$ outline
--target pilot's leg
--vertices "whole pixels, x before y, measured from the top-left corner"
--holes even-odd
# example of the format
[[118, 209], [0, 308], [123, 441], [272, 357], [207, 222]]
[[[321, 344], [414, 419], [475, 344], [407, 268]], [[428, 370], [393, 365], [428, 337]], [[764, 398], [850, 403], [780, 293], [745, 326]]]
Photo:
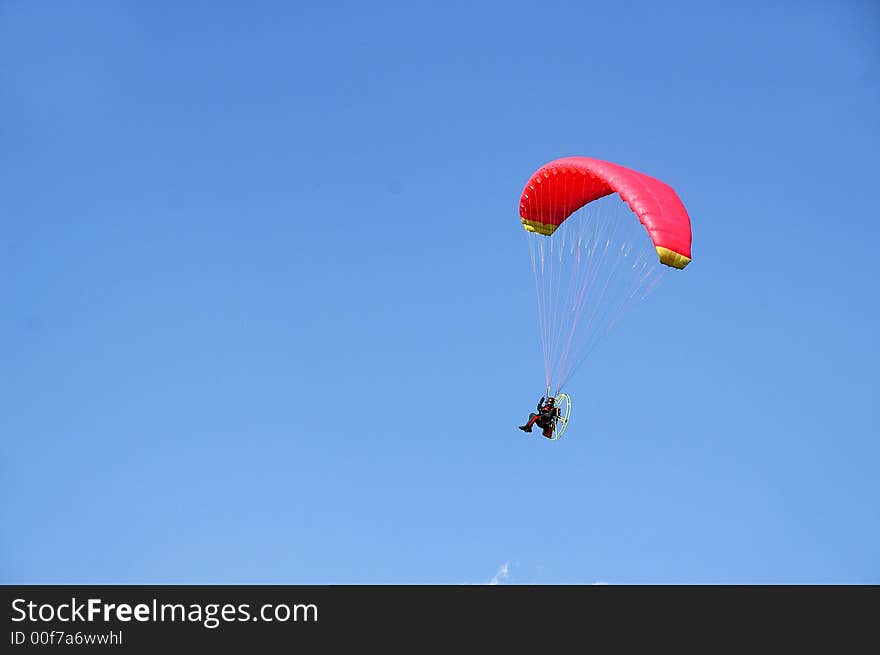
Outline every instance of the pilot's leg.
[[532, 427], [536, 421], [539, 417], [539, 414], [531, 413], [529, 417], [529, 421], [525, 425], [519, 426], [519, 430], [520, 429], [527, 432], [532, 432]]

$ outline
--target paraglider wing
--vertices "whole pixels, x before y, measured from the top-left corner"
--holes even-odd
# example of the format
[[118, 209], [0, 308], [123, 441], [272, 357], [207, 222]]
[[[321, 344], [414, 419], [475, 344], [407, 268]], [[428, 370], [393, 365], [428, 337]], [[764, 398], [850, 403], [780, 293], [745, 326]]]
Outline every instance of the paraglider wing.
[[659, 180], [642, 173], [608, 162], [585, 157], [566, 157], [552, 161], [538, 169], [527, 182], [520, 198], [520, 213], [523, 226], [528, 231], [549, 236], [571, 215], [586, 204], [616, 192], [629, 206], [646, 229], [662, 264], [682, 270], [691, 260], [691, 231], [689, 215], [673, 188]]

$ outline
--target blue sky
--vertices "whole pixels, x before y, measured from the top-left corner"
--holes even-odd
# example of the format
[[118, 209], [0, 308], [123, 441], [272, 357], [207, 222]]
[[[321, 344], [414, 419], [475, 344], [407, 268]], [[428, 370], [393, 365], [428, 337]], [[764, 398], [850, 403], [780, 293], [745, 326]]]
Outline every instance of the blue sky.
[[[368, 3], [198, 2], [6, 2], [0, 3], [0, 407], [0, 581], [7, 583], [880, 583], [880, 487], [878, 461], [877, 151], [880, 147], [880, 12], [873, 2]], [[566, 438], [554, 443], [517, 431], [541, 390], [543, 375], [531, 263], [516, 209], [522, 185], [537, 166], [565, 154], [611, 160], [661, 178], [676, 188], [693, 219], [693, 264], [674, 273], [597, 348], [569, 385], [575, 412]]]

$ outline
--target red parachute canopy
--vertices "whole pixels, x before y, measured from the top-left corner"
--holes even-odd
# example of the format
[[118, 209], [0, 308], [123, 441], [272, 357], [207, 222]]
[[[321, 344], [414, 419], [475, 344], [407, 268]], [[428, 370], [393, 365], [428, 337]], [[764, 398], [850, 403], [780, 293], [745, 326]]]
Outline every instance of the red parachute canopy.
[[526, 230], [549, 236], [573, 213], [588, 203], [616, 192], [629, 206], [647, 230], [662, 263], [682, 270], [691, 260], [691, 228], [688, 213], [674, 190], [663, 182], [644, 174], [612, 163], [585, 157], [566, 157], [549, 162], [536, 171], [526, 184], [520, 199], [521, 220]]

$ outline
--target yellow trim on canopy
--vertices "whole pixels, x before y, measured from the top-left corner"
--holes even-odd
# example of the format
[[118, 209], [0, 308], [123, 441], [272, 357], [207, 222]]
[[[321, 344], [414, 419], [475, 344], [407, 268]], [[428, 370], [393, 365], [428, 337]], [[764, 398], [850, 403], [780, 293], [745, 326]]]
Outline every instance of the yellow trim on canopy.
[[530, 232], [538, 233], [543, 235], [550, 236], [559, 226], [557, 225], [528, 220], [521, 217], [521, 221], [525, 229]]
[[660, 246], [655, 246], [661, 263], [679, 269], [684, 269], [691, 260], [690, 258], [675, 252], [671, 250]]

